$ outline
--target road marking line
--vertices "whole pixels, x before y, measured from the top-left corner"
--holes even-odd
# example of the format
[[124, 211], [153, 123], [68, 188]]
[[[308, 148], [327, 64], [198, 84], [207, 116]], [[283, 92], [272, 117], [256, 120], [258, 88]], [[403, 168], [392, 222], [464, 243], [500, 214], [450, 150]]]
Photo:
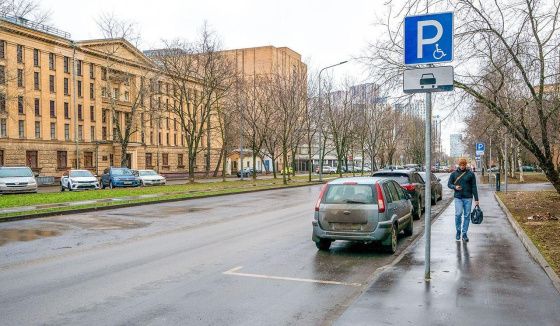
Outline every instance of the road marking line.
[[359, 283], [351, 283], [332, 281], [319, 280], [298, 278], [285, 277], [265, 275], [260, 274], [240, 273], [236, 272], [243, 268], [239, 266], [222, 273], [228, 275], [232, 275], [248, 277], [268, 279], [282, 280], [291, 281], [303, 282], [314, 283], [326, 284], [335, 285], [339, 285], [359, 287], [363, 285]]

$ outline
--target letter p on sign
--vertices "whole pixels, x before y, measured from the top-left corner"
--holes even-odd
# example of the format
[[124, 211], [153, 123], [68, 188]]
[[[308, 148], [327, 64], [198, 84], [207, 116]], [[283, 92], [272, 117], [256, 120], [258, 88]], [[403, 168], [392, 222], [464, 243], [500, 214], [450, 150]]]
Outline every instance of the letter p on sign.
[[406, 17], [404, 22], [405, 28], [404, 34], [405, 50], [405, 64], [413, 64], [411, 65], [445, 62], [449, 62], [453, 60], [453, 13], [449, 12], [441, 13]]

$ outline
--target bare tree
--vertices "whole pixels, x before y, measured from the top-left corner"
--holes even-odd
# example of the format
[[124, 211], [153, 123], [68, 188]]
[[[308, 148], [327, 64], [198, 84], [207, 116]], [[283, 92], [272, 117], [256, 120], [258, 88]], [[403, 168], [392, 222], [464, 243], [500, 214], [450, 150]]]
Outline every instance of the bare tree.
[[455, 12], [455, 47], [461, 49], [457, 57], [459, 64], [456, 69], [454, 85], [463, 92], [462, 104], [479, 103], [495, 116], [511, 135], [536, 158], [548, 179], [560, 194], [560, 171], [555, 167], [553, 142], [558, 132], [557, 125], [559, 110], [557, 89], [551, 86], [558, 82], [558, 65], [560, 2], [535, 0], [486, 2], [469, 0], [459, 1], [425, 1], [415, 0], [404, 3], [391, 2], [391, 13], [384, 24], [387, 28], [387, 38], [370, 47], [370, 62], [379, 76], [388, 82], [399, 83], [403, 66], [401, 62], [402, 54], [403, 16], [426, 11], [425, 3], [437, 7], [438, 11], [451, 10]]
[[[113, 129], [113, 141], [119, 142], [121, 149], [121, 155], [120, 166], [127, 166], [128, 162], [127, 153], [129, 145], [134, 135], [140, 131], [145, 121], [138, 121], [146, 116], [142, 113], [161, 109], [161, 106], [154, 106], [152, 97], [158, 91], [154, 84], [159, 77], [154, 65], [146, 59], [142, 67], [138, 69], [138, 75], [131, 74], [124, 69], [120, 69], [120, 61], [119, 54], [128, 46], [134, 46], [131, 42], [137, 44], [139, 37], [134, 23], [122, 20], [111, 13], [102, 13], [96, 22], [103, 38], [110, 40], [100, 49], [105, 57], [105, 63], [102, 69], [103, 90], [101, 94], [109, 99], [108, 105], [111, 115], [111, 121]], [[145, 106], [146, 99], [150, 99], [150, 107]], [[124, 101], [128, 105], [123, 105]]]
[[221, 46], [218, 37], [204, 23], [199, 39], [195, 42], [182, 41], [178, 40], [166, 43], [165, 49], [153, 52], [153, 57], [172, 84], [173, 91], [168, 96], [173, 99], [173, 105], [171, 109], [178, 118], [184, 134], [188, 155], [188, 168], [190, 181], [194, 182], [195, 169], [198, 155], [206, 149], [205, 170], [205, 175], [208, 176], [211, 168], [212, 132], [218, 129], [212, 126], [213, 117], [220, 104], [225, 98], [234, 82], [235, 69], [232, 62], [227, 58], [226, 54], [220, 51]]
[[32, 0], [0, 0], [0, 15], [5, 16], [12, 16], [31, 20], [36, 23], [47, 23], [50, 19], [52, 12], [48, 10], [42, 9], [38, 1]]

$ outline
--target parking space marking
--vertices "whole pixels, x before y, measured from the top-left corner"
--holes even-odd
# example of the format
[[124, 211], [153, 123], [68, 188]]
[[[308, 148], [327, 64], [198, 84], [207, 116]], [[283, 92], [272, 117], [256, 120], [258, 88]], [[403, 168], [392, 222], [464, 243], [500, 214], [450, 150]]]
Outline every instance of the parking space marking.
[[261, 274], [239, 273], [238, 271], [242, 269], [242, 266], [239, 266], [222, 273], [226, 275], [231, 275], [247, 277], [267, 279], [281, 280], [290, 281], [302, 282], [313, 283], [325, 284], [334, 285], [341, 285], [346, 286], [359, 287], [363, 285], [359, 283], [350, 283], [333, 281], [319, 280], [299, 278], [286, 277], [266, 275]]

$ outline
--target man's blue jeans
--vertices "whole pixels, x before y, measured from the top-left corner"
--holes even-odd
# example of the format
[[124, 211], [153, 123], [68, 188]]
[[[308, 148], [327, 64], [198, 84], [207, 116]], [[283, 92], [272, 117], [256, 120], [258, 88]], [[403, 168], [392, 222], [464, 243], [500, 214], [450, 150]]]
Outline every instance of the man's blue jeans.
[[[472, 198], [462, 198], [464, 199], [454, 198], [455, 210], [455, 220], [456, 230], [459, 234], [460, 231], [463, 235], [467, 234], [468, 229], [470, 220], [470, 215], [472, 204]], [[464, 215], [463, 222], [461, 219]], [[462, 229], [460, 228], [462, 223]]]

